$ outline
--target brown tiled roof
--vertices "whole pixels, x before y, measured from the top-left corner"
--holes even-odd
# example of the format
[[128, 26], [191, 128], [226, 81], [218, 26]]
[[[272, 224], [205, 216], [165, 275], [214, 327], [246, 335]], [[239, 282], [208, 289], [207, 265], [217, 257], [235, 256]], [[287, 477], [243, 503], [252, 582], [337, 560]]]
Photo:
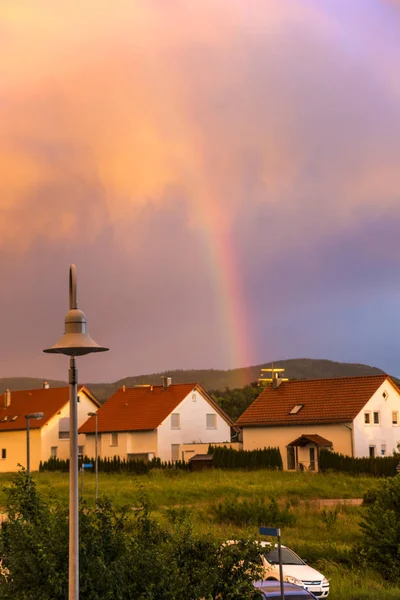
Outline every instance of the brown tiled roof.
[[287, 446], [304, 446], [309, 443], [313, 443], [318, 446], [331, 446], [332, 442], [321, 436], [317, 434], [302, 434], [301, 436], [289, 444]]
[[[283, 382], [277, 389], [267, 386], [260, 395], [237, 420], [236, 425], [241, 426], [261, 426], [336, 423], [343, 423], [352, 421], [382, 383], [388, 379], [397, 390], [395, 383], [386, 374], [374, 376], [339, 378]], [[288, 414], [297, 405], [304, 405], [296, 414]]]
[[[4, 394], [0, 395], [0, 432], [5, 431], [26, 429], [26, 422], [25, 415], [34, 412], [44, 412], [44, 419], [30, 419], [30, 429], [36, 429], [40, 428], [48, 422], [69, 400], [69, 387], [62, 387], [60, 388], [53, 388], [18, 391], [11, 391], [11, 399], [10, 404], [6, 409], [4, 406]], [[90, 393], [84, 386], [80, 386], [78, 390], [84, 389], [86, 393], [92, 397]], [[16, 419], [12, 420], [15, 416]]]
[[[98, 432], [105, 432], [152, 430], [157, 428], [192, 390], [198, 386], [192, 383], [186, 384], [171, 384], [165, 390], [163, 386], [151, 386], [120, 389], [111, 396], [101, 407], [98, 411]], [[95, 417], [90, 417], [79, 429], [79, 433], [95, 433]]]

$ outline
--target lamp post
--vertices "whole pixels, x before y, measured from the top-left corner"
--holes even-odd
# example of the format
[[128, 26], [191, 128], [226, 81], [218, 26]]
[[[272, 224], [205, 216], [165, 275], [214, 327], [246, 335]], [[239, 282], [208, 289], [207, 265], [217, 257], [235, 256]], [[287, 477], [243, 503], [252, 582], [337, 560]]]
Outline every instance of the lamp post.
[[96, 501], [98, 498], [98, 413], [96, 412], [90, 412], [89, 411], [88, 416], [96, 418], [95, 419], [95, 495]]
[[27, 460], [26, 462], [27, 466], [28, 484], [28, 488], [30, 488], [30, 419], [40, 420], [44, 418], [44, 412], [36, 412], [25, 415], [26, 423], [26, 444]]
[[45, 352], [63, 354], [70, 357], [69, 380], [70, 445], [69, 496], [69, 587], [68, 600], [79, 600], [79, 500], [78, 477], [78, 422], [77, 399], [77, 384], [78, 376], [75, 361], [76, 357], [95, 352], [101, 352], [109, 349], [99, 346], [91, 337], [87, 331], [87, 323], [85, 314], [77, 308], [77, 289], [75, 265], [71, 265], [69, 275], [69, 309], [65, 318], [65, 333], [55, 345], [43, 351]]

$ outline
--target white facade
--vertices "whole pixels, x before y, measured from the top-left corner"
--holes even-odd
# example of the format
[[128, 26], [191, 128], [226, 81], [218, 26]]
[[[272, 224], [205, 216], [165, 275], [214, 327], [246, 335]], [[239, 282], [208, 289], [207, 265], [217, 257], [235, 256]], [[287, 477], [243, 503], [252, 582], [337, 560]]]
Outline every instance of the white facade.
[[353, 422], [354, 457], [383, 456], [392, 455], [393, 451], [397, 449], [397, 444], [400, 443], [400, 394], [387, 378], [377, 390], [363, 408]]
[[[194, 388], [188, 395], [158, 427], [158, 448], [157, 455], [163, 461], [182, 459], [181, 444], [198, 443], [206, 444], [231, 441], [231, 429], [229, 424], [204, 397], [201, 393]], [[179, 420], [175, 415], [179, 415]]]
[[[60, 438], [60, 419], [65, 419], [69, 418], [69, 402], [67, 402], [56, 415], [53, 416], [41, 429], [41, 461], [47, 461], [52, 455], [60, 459], [67, 459], [70, 455], [70, 442], [69, 437]], [[78, 393], [79, 402], [77, 403], [78, 411], [78, 429], [88, 418], [88, 412], [96, 412], [99, 406], [81, 389]], [[78, 444], [83, 452], [86, 453], [84, 446], [85, 442], [85, 435], [81, 433], [78, 437]]]

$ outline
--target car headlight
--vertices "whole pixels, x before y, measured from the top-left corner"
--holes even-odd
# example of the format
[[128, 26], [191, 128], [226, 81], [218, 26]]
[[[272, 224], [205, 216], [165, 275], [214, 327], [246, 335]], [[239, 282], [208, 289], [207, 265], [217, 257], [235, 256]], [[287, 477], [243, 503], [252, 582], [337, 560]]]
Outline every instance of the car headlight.
[[304, 585], [302, 581], [293, 576], [292, 576], [289, 575], [284, 577], [285, 581], [287, 581], [287, 582], [298, 586], [304, 588]]
[[328, 579], [324, 577], [322, 581], [322, 585], [329, 585], [329, 583]]

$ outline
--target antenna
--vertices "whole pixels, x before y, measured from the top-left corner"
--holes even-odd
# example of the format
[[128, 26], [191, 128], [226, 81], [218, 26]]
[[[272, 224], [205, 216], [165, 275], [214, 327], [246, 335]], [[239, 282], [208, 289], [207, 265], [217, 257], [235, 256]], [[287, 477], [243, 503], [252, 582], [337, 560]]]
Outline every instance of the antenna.
[[[282, 376], [285, 371], [285, 368], [274, 368], [274, 362], [271, 363], [271, 368], [262, 368], [260, 378], [258, 378], [258, 386], [263, 386], [269, 383], [271, 383], [274, 388], [277, 389], [281, 383], [289, 381], [289, 379]], [[266, 373], [271, 373], [270, 377], [265, 376]]]

